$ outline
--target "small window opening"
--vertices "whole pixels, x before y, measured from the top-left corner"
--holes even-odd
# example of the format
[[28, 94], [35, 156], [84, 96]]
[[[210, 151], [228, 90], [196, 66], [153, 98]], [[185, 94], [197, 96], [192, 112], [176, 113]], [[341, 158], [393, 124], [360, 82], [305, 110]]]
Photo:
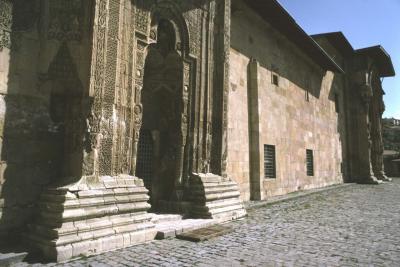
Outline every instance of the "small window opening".
[[279, 76], [276, 74], [272, 74], [272, 82], [274, 85], [279, 86]]
[[305, 90], [305, 99], [308, 103], [310, 100], [309, 95], [309, 91], [307, 90]]
[[306, 158], [307, 172], [307, 176], [314, 176], [314, 163], [313, 154], [313, 150], [306, 149]]
[[275, 146], [273, 145], [264, 145], [264, 176], [266, 179], [275, 178], [276, 178], [276, 161]]

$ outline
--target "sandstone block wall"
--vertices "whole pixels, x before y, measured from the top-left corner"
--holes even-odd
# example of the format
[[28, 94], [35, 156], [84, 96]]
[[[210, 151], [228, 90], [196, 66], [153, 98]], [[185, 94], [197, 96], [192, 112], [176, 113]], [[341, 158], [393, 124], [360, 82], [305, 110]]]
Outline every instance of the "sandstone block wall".
[[[228, 151], [228, 167], [229, 175], [239, 183], [244, 199], [250, 199], [249, 188], [249, 124], [247, 91], [248, 93], [248, 65], [251, 59], [258, 60], [259, 128], [260, 177], [263, 189], [262, 198], [269, 196], [285, 194], [296, 190], [320, 187], [343, 182], [341, 170], [342, 156], [342, 142], [344, 132], [340, 130], [344, 123], [342, 117], [335, 111], [335, 94], [339, 94], [338, 101], [339, 107], [343, 105], [342, 85], [336, 81], [333, 73], [324, 71], [307, 57], [292, 43], [261, 19], [252, 11], [243, 7], [244, 11], [236, 14], [232, 13], [230, 90], [228, 116], [229, 120]], [[264, 179], [264, 144], [274, 145], [276, 149], [276, 179]], [[306, 176], [306, 148], [314, 151], [314, 176]], [[279, 86], [272, 84], [272, 73], [279, 76]]]

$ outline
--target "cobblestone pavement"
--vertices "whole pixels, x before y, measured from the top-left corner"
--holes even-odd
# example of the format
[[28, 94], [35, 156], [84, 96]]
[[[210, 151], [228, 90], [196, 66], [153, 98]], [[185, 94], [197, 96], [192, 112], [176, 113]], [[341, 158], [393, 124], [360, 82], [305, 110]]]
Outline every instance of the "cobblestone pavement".
[[195, 243], [174, 239], [157, 241], [66, 263], [56, 266], [400, 266], [400, 179], [395, 179], [395, 182], [378, 185], [353, 185], [333, 190], [318, 193], [251, 211], [248, 218], [228, 224], [235, 228], [232, 233], [201, 243]]

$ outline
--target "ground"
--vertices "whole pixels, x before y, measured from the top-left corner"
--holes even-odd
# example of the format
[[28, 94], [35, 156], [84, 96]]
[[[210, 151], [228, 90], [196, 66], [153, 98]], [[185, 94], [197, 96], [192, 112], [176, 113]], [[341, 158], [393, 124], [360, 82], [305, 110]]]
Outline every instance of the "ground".
[[320, 192], [250, 211], [248, 218], [228, 224], [235, 229], [230, 234], [200, 243], [195, 243], [174, 239], [157, 241], [62, 264], [48, 264], [60, 266], [363, 266], [367, 265], [380, 266], [400, 266], [400, 179], [396, 179], [392, 182], [379, 185], [351, 185], [332, 190]]

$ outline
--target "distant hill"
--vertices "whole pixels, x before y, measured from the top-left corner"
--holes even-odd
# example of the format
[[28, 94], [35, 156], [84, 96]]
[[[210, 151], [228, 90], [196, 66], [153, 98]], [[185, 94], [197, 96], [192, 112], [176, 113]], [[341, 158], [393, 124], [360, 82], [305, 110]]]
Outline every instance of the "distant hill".
[[383, 138], [384, 146], [385, 150], [392, 150], [399, 151], [400, 153], [400, 126], [396, 125], [394, 125], [392, 119], [384, 119], [383, 122]]

